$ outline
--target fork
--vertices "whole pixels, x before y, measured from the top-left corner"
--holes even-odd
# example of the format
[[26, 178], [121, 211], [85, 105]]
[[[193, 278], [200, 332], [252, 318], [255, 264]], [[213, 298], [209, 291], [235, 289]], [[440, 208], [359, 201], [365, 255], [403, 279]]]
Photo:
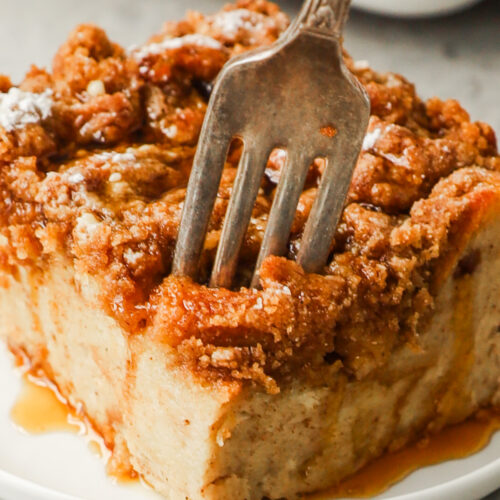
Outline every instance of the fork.
[[306, 272], [321, 272], [328, 260], [336, 230], [368, 123], [370, 107], [365, 91], [344, 64], [341, 44], [342, 30], [348, 15], [350, 0], [307, 0], [293, 23], [278, 41], [270, 46], [246, 53], [229, 61], [222, 70], [215, 84], [203, 126], [188, 185], [173, 262], [173, 273], [196, 279], [207, 230], [230, 143], [237, 137], [243, 142], [243, 150], [222, 230], [209, 285], [230, 288], [235, 274], [239, 255], [270, 154], [276, 148], [286, 150], [286, 163], [281, 173], [251, 283], [251, 287], [258, 287], [262, 262], [269, 255], [286, 255], [290, 231], [309, 168], [315, 159], [323, 158], [326, 163], [317, 194], [303, 233], [296, 260]]

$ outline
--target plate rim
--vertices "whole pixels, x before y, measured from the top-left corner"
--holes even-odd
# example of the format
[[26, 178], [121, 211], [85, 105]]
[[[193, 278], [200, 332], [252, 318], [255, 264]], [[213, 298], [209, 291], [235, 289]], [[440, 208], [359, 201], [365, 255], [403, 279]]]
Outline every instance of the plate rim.
[[[15, 493], [18, 494], [29, 495], [29, 497], [38, 500], [84, 500], [84, 499], [63, 493], [59, 492], [56, 490], [41, 485], [37, 483], [6, 471], [4, 469], [0, 469], [0, 485], [2, 488], [6, 487], [9, 496], [1, 500], [10, 500], [10, 495]], [[4, 490], [1, 494], [5, 494]]]
[[[462, 476], [416, 492], [391, 497], [387, 500], [420, 500], [424, 499], [429, 500], [442, 500], [442, 498], [471, 498], [468, 492], [474, 491], [473, 495], [476, 499], [478, 495], [481, 498], [497, 490], [500, 486], [500, 457], [491, 462], [478, 468]], [[481, 449], [476, 453], [481, 453]]]
[[[391, 497], [387, 500], [440, 500], [444, 498], [470, 498], [471, 493], [476, 499], [479, 495], [483, 497], [495, 491], [500, 485], [500, 457], [493, 461], [463, 476], [416, 492]], [[86, 500], [80, 497], [69, 495], [41, 485], [35, 482], [0, 469], [0, 486], [8, 488], [7, 493], [28, 495], [34, 500]], [[3, 500], [10, 500], [9, 496]]]

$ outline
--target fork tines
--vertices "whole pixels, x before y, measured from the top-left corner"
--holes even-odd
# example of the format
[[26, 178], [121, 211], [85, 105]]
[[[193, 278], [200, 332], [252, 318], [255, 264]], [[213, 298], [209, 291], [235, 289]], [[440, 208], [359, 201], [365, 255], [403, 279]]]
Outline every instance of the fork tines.
[[[225, 219], [210, 280], [210, 287], [230, 287], [237, 268], [238, 258], [270, 154], [274, 148], [286, 149], [287, 161], [281, 175], [267, 223], [252, 282], [253, 288], [259, 285], [259, 268], [268, 255], [286, 255], [290, 231], [309, 168], [316, 158], [324, 158], [326, 163], [319, 188], [301, 240], [297, 260], [306, 272], [321, 272], [327, 262], [335, 233], [367, 126], [369, 115], [369, 101], [361, 85], [346, 69], [343, 60], [339, 33], [335, 31], [324, 33], [315, 22], [309, 30], [305, 22], [296, 21], [290, 30], [275, 44], [232, 60], [224, 67], [215, 85], [201, 133], [186, 196], [174, 259], [173, 273], [196, 278], [206, 234], [230, 143], [236, 137], [243, 141], [243, 150]], [[345, 15], [344, 0], [332, 0], [339, 12]], [[302, 12], [304, 16], [310, 16], [310, 7]]]

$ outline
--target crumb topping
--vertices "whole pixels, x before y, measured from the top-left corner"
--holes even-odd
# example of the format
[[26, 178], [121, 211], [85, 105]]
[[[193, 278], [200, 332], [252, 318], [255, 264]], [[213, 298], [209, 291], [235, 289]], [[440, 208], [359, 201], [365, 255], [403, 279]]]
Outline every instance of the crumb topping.
[[[32, 67], [21, 84], [15, 88], [7, 77], [0, 76], [0, 238], [9, 243], [0, 247], [0, 265], [8, 270], [15, 264], [42, 268], [63, 254], [74, 263], [77, 275], [89, 274], [99, 281], [103, 306], [131, 335], [152, 335], [160, 344], [175, 346], [184, 365], [208, 376], [252, 380], [275, 392], [289, 374], [313, 374], [335, 358], [352, 377], [362, 378], [384, 364], [395, 348], [405, 342], [417, 344], [420, 325], [431, 312], [441, 265], [482, 213], [500, 196], [500, 164], [494, 133], [486, 123], [474, 123], [456, 101], [419, 100], [413, 85], [399, 75], [377, 73], [364, 61], [345, 60], [370, 95], [372, 114], [340, 224], [332, 246], [331, 260], [322, 275], [306, 274], [293, 260], [325, 166], [321, 159], [311, 165], [294, 221], [287, 257], [268, 257], [261, 271], [261, 290], [245, 288], [256, 259], [286, 153], [276, 149], [270, 158], [240, 256], [237, 290], [215, 289], [169, 274], [191, 163], [214, 79], [229, 57], [276, 40], [289, 23], [276, 5], [263, 0], [241, 0], [211, 17], [192, 12], [182, 21], [168, 24], [144, 45], [127, 51], [109, 40], [103, 30], [91, 25], [79, 26], [55, 55], [51, 71]], [[202, 256], [202, 281], [208, 279], [241, 152], [236, 143], [229, 152]]]
[[204, 47], [216, 50], [222, 50], [222, 44], [213, 38], [199, 34], [188, 34], [183, 36], [172, 38], [166, 38], [160, 42], [147, 44], [137, 49], [133, 49], [131, 53], [134, 58], [141, 60], [150, 55], [155, 55], [164, 54], [166, 51], [179, 49], [183, 47]]
[[247, 44], [255, 44], [259, 42], [259, 37], [263, 32], [272, 31], [270, 32], [282, 31], [288, 24], [284, 17], [272, 18], [262, 13], [244, 8], [237, 8], [233, 10], [227, 10], [213, 16], [208, 21], [210, 27], [215, 31], [216, 35], [225, 42], [236, 43], [244, 41]]
[[51, 114], [53, 102], [51, 97], [52, 91], [48, 89], [41, 93], [25, 92], [15, 87], [11, 87], [6, 93], [0, 93], [0, 125], [5, 131], [10, 132], [16, 129], [20, 129], [29, 124], [39, 123], [49, 117]]

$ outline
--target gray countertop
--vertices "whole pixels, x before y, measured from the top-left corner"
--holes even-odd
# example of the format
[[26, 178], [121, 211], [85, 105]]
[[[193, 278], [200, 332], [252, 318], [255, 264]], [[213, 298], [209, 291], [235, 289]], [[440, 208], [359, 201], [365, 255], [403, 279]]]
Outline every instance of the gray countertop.
[[[346, 34], [346, 47], [355, 58], [368, 60], [375, 69], [400, 72], [417, 85], [420, 95], [425, 98], [433, 96], [458, 99], [474, 119], [489, 122], [500, 134], [500, 0], [485, 0], [474, 8], [448, 17], [428, 20], [401, 20], [374, 16], [355, 11], [351, 15]], [[2, 5], [0, 20], [0, 73], [11, 75], [14, 81], [18, 81], [32, 62], [42, 66], [50, 64], [51, 57], [73, 27], [80, 22], [94, 22], [104, 27], [113, 39], [126, 46], [142, 42], [153, 32], [159, 29], [163, 20], [178, 18], [188, 7], [207, 12], [216, 10], [225, 2], [218, 0], [85, 0], [0, 0]], [[293, 13], [300, 3], [290, 0], [281, 2], [286, 10]], [[489, 500], [500, 499], [500, 492], [491, 496]]]

